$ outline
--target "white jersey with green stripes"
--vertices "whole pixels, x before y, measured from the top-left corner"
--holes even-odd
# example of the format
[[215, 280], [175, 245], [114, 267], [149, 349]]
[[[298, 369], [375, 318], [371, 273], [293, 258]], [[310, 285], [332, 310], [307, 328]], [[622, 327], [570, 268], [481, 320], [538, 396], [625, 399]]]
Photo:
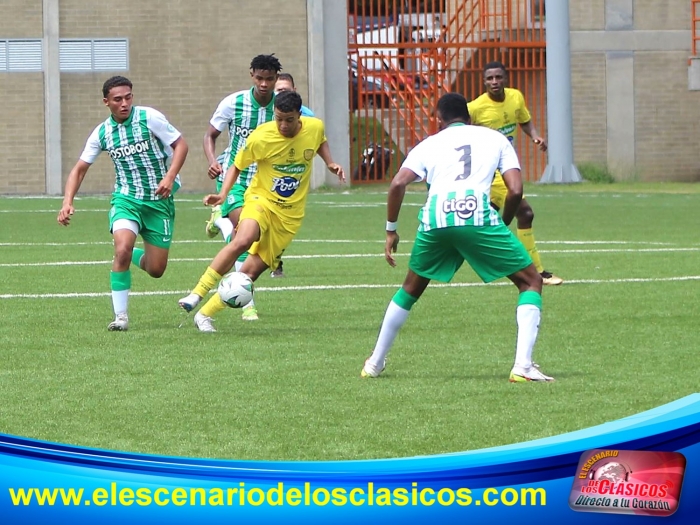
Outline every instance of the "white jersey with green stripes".
[[419, 213], [420, 231], [457, 226], [472, 226], [495, 225], [501, 221], [499, 214], [490, 205], [490, 189], [496, 169], [504, 172], [510, 169], [520, 169], [517, 155], [506, 137], [497, 131], [482, 127], [463, 125], [451, 126], [424, 140], [409, 152], [402, 166], [414, 172], [420, 180], [428, 182], [429, 192], [427, 200]]
[[[244, 148], [248, 136], [261, 124], [273, 120], [274, 116], [274, 96], [267, 106], [261, 106], [256, 100], [253, 94], [254, 87], [247, 90], [239, 91], [228, 96], [221, 101], [210, 121], [211, 126], [221, 132], [227, 127], [229, 132], [229, 145], [219, 158], [223, 171], [218, 180], [223, 181], [226, 172], [232, 164], [236, 154]], [[253, 164], [241, 173], [237, 182], [243, 186], [248, 187], [257, 170], [257, 165]]]
[[[93, 163], [102, 151], [108, 152], [114, 164], [116, 172], [114, 194], [124, 195], [138, 200], [151, 201], [161, 199], [155, 192], [167, 172], [173, 152], [171, 145], [181, 136], [180, 132], [171, 125], [162, 113], [149, 107], [134, 106], [129, 118], [121, 123], [116, 122], [112, 116], [95, 128], [88, 139], [80, 159], [89, 164]], [[173, 189], [173, 194], [180, 187], [180, 180], [178, 174]]]

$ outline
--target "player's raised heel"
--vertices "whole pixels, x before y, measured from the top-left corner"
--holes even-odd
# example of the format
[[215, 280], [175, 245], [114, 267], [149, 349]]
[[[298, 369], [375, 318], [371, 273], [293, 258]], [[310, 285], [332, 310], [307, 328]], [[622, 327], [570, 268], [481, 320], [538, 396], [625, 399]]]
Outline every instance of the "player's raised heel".
[[198, 305], [202, 298], [195, 294], [191, 294], [179, 300], [178, 303], [181, 308], [187, 312], [191, 312]]
[[513, 367], [510, 374], [509, 381], [514, 383], [525, 382], [552, 382], [556, 380], [552, 377], [546, 375], [532, 365], [531, 367], [527, 369], [520, 367]]
[[564, 281], [563, 279], [547, 271], [544, 271], [540, 274], [543, 280], [544, 285], [554, 286], [561, 285]]
[[273, 278], [278, 278], [285, 277], [285, 275], [283, 269], [283, 264], [281, 260], [278, 266], [275, 270], [271, 272], [270, 276]]
[[386, 365], [386, 361], [383, 362], [381, 369], [370, 363], [368, 358], [365, 362], [360, 375], [363, 378], [377, 378], [384, 370]]
[[126, 313], [121, 313], [116, 315], [115, 320], [108, 325], [108, 331], [128, 331], [128, 317]]
[[257, 310], [254, 305], [250, 305], [243, 307], [241, 316], [242, 320], [249, 321], [255, 321], [259, 319], [258, 315]]
[[194, 317], [194, 323], [200, 332], [211, 333], [216, 332], [216, 330], [213, 326], [213, 318], [206, 316], [199, 311]]
[[220, 204], [216, 206], [214, 208], [213, 206], [210, 218], [206, 223], [205, 232], [208, 238], [212, 238], [216, 237], [220, 233], [220, 229], [215, 223], [218, 219], [222, 217]]

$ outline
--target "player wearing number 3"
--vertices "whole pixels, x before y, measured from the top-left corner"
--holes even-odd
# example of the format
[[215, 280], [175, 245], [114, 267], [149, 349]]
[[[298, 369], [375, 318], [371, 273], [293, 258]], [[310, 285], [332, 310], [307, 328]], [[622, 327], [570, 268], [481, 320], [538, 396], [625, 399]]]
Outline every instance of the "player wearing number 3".
[[[411, 309], [433, 278], [448, 283], [466, 260], [485, 283], [507, 276], [518, 288], [519, 296], [516, 314], [518, 328], [515, 361], [510, 376], [510, 382], [554, 381], [533, 365], [532, 354], [540, 323], [542, 279], [525, 249], [507, 227], [514, 217], [522, 196], [522, 183], [518, 158], [507, 138], [497, 131], [471, 125], [464, 96], [450, 92], [438, 100], [437, 115], [440, 132], [424, 140], [410, 152], [392, 182], [388, 193], [385, 256], [390, 266], [396, 266], [393, 255], [399, 243], [396, 223], [407, 186], [412, 182], [425, 181], [429, 187], [427, 202], [419, 213], [419, 228], [410, 258], [409, 269], [403, 285], [394, 296], [387, 309], [374, 350], [363, 366], [361, 377], [377, 378], [385, 367], [385, 359], [400, 329], [407, 319]], [[489, 205], [490, 187], [497, 169], [501, 172], [508, 190], [501, 216]]]

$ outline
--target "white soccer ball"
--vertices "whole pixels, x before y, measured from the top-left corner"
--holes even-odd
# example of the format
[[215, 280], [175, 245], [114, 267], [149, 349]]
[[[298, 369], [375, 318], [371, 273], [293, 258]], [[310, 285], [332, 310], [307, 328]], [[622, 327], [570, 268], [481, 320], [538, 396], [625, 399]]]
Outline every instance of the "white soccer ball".
[[254, 285], [251, 279], [246, 274], [239, 272], [231, 272], [223, 277], [218, 286], [218, 292], [223, 302], [230, 307], [235, 308], [241, 308], [246, 306], [252, 301]]

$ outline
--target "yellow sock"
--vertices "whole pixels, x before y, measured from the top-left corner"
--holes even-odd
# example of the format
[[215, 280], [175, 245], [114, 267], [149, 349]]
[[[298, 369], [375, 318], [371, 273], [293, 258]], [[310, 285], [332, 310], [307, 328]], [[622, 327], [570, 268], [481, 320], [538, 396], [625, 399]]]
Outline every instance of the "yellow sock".
[[226, 304], [221, 300], [220, 296], [217, 292], [204, 304], [200, 310], [202, 314], [208, 317], [213, 317], [219, 312], [226, 308]]
[[216, 286], [221, 279], [222, 279], [222, 275], [221, 275], [210, 267], [208, 267], [200, 279], [193, 291], [193, 293], [201, 297], [206, 296], [209, 291]]
[[528, 252], [536, 268], [538, 273], [541, 273], [544, 269], [536, 246], [534, 234], [532, 228], [527, 229], [517, 229], [517, 236]]

